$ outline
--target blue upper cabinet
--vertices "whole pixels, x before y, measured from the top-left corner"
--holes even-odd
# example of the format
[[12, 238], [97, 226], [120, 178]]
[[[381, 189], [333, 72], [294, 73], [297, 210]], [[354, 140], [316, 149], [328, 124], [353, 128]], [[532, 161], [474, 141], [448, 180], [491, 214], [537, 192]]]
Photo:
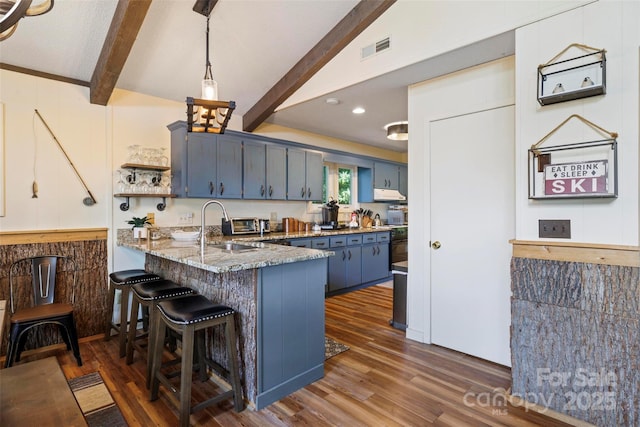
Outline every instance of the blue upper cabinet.
[[382, 189], [386, 189], [399, 190], [399, 169], [398, 165], [389, 163], [379, 162], [374, 162], [374, 188]]
[[399, 182], [398, 189], [401, 194], [406, 197], [408, 197], [408, 170], [407, 166], [400, 166], [399, 169]]
[[242, 161], [242, 138], [231, 135], [223, 134], [217, 136], [217, 197], [224, 198], [242, 198]]
[[295, 148], [287, 148], [287, 200], [300, 200], [319, 201], [322, 197], [322, 154]]
[[244, 174], [243, 183], [243, 199], [286, 200], [286, 148], [279, 146], [265, 143], [258, 141], [252, 141], [244, 140], [244, 153], [243, 170]]
[[243, 171], [244, 175], [243, 182], [243, 197], [246, 199], [265, 199], [267, 194], [266, 173], [266, 146], [264, 143], [251, 141], [244, 141], [244, 152]]
[[188, 197], [217, 197], [216, 150], [217, 146], [215, 136], [206, 134], [189, 133], [186, 142], [187, 171], [186, 176], [186, 190], [185, 192]]
[[[207, 198], [213, 197], [220, 198], [242, 198], [242, 151], [241, 138], [233, 136], [197, 133], [187, 133], [185, 138], [186, 168], [186, 182], [184, 195], [188, 197]], [[172, 163], [176, 156], [172, 151]]]
[[282, 146], [271, 145], [267, 145], [266, 150], [266, 199], [275, 200], [286, 200], [286, 169], [287, 165], [286, 160], [286, 148]]

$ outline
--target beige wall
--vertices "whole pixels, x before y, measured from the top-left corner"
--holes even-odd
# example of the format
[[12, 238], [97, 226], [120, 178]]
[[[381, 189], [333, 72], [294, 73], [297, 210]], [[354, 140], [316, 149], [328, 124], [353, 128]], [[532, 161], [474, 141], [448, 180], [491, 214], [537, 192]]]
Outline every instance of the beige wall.
[[[143, 265], [140, 255], [115, 246], [113, 230], [129, 227], [125, 222], [133, 216], [143, 216], [152, 211], [159, 226], [177, 226], [180, 215], [192, 212], [195, 225], [199, 225], [202, 199], [169, 199], [166, 211], [160, 212], [155, 207], [161, 200], [156, 198], [131, 199], [130, 211], [122, 212], [118, 206], [125, 200], [112, 197], [117, 179], [117, 171], [127, 158], [130, 144], [170, 149], [170, 133], [166, 126], [174, 121], [186, 119], [184, 104], [122, 90], [115, 90], [107, 107], [90, 104], [88, 88], [7, 71], [0, 69], [0, 101], [4, 107], [4, 121], [5, 213], [0, 218], [0, 231], [60, 229], [95, 227], [109, 227], [112, 261], [109, 269], [135, 268]], [[231, 216], [255, 216], [269, 218], [274, 211], [278, 218], [295, 217], [309, 221], [320, 220], [320, 214], [304, 202], [285, 202], [228, 200], [225, 204]], [[283, 138], [319, 147], [375, 156], [389, 160], [402, 161], [402, 155], [384, 150], [369, 150], [362, 145], [283, 128], [266, 125], [258, 132], [274, 138]], [[81, 202], [88, 195], [51, 136], [34, 115], [35, 108], [42, 114], [96, 199], [98, 204], [88, 207]], [[386, 204], [367, 204], [366, 208], [380, 211], [384, 218]], [[39, 189], [38, 198], [32, 198], [32, 184], [34, 180], [34, 160], [35, 176]], [[234, 120], [231, 127], [237, 130], [242, 120]], [[215, 213], [209, 212], [208, 218], [219, 218]]]

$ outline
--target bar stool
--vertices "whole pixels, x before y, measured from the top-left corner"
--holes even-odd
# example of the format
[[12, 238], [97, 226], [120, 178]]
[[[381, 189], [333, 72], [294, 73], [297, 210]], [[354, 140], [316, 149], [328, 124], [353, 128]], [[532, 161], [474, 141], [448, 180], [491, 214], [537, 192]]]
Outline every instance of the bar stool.
[[[202, 295], [192, 295], [157, 303], [158, 312], [151, 330], [155, 336], [152, 354], [152, 367], [150, 400], [154, 402], [158, 397], [160, 382], [172, 392], [169, 397], [179, 409], [181, 426], [188, 426], [190, 414], [216, 403], [233, 397], [235, 411], [239, 412], [244, 409], [236, 349], [236, 338], [233, 309], [223, 305], [215, 304]], [[191, 393], [194, 343], [196, 333], [217, 325], [224, 325], [226, 346], [228, 361], [228, 370], [212, 360], [206, 358], [204, 354], [204, 334], [198, 334], [198, 358], [200, 367], [201, 379], [206, 365], [217, 371], [225, 379], [228, 390], [191, 407]], [[163, 341], [167, 327], [182, 335], [182, 344], [180, 389], [176, 390], [174, 386], [169, 380], [169, 376], [161, 372], [162, 365]]]
[[[149, 273], [142, 269], [132, 269], [114, 272], [109, 275], [110, 279], [107, 314], [105, 333], [105, 340], [108, 341], [111, 336], [111, 329], [115, 330], [118, 334], [119, 340], [119, 356], [124, 357], [126, 353], [127, 316], [129, 312], [129, 293], [131, 285], [138, 283], [161, 280], [161, 277], [153, 273]], [[113, 314], [115, 295], [117, 289], [121, 290], [121, 298], [120, 323], [113, 323]], [[137, 321], [137, 313], [135, 317]]]
[[[146, 383], [148, 389], [150, 385], [151, 359], [148, 354], [153, 347], [154, 334], [153, 336], [154, 318], [157, 311], [156, 305], [158, 302], [182, 297], [196, 292], [190, 288], [180, 286], [174, 282], [169, 280], [161, 279], [162, 280], [137, 283], [131, 286], [132, 295], [133, 297], [130, 312], [130, 318], [134, 320], [137, 316], [140, 305], [149, 312], [149, 323], [151, 327], [149, 331], [146, 331], [141, 334], [137, 333], [137, 327], [133, 324], [129, 325], [126, 347], [126, 364], [132, 364], [134, 349], [141, 353], [146, 353], [147, 360]], [[138, 342], [145, 339], [147, 342], [147, 350]]]

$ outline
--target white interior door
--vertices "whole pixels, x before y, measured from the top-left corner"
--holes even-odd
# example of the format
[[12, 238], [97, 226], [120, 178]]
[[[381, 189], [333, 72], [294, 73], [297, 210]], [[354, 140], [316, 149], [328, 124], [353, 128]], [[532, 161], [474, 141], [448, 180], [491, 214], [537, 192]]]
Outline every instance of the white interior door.
[[433, 343], [510, 367], [510, 267], [511, 247], [508, 241], [513, 238], [515, 230], [514, 143], [514, 106], [508, 106], [430, 122], [431, 204], [431, 337]]

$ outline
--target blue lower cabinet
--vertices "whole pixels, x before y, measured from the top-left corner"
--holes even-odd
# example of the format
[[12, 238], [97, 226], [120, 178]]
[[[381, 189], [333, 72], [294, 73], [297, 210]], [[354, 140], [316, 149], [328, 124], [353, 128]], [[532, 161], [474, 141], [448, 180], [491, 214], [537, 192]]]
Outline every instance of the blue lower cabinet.
[[267, 267], [259, 270], [260, 278], [258, 282], [257, 333], [258, 379], [257, 384], [256, 409], [260, 409], [323, 377], [324, 373], [324, 293], [327, 276], [327, 258]]

